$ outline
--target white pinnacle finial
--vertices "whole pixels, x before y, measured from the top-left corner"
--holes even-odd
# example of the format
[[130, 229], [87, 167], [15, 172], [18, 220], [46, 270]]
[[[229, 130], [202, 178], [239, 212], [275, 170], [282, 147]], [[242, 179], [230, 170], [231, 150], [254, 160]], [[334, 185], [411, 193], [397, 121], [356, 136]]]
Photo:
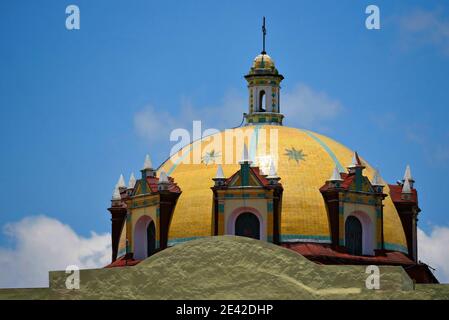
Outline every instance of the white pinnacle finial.
[[249, 154], [248, 149], [246, 144], [244, 144], [243, 149], [242, 159], [241, 159], [239, 163], [241, 164], [246, 163], [252, 163], [252, 162], [249, 158]]
[[402, 190], [403, 195], [404, 194], [411, 194], [412, 192], [410, 184], [410, 181], [407, 179], [405, 179]]
[[411, 170], [409, 165], [407, 165], [406, 168], [404, 176], [404, 180], [413, 181], [414, 181], [411, 174]]
[[372, 181], [372, 185], [375, 186], [384, 186], [384, 184], [381, 177], [380, 176], [379, 172], [380, 171], [376, 170], [373, 177]]
[[161, 171], [160, 173], [159, 180], [159, 184], [169, 183], [169, 181], [167, 175], [165, 171]]
[[352, 158], [351, 165], [348, 167], [353, 167], [351, 168], [357, 167], [361, 165], [361, 161], [360, 160], [357, 152], [354, 152]]
[[130, 178], [129, 177], [128, 188], [130, 189], [134, 188], [136, 183], [136, 179], [133, 172], [132, 171]]
[[273, 159], [271, 159], [270, 162], [269, 175], [267, 177], [268, 179], [277, 178], [278, 178], [275, 166]]
[[328, 181], [335, 182], [339, 181], [343, 181], [343, 178], [342, 180], [341, 175], [337, 166], [336, 165], [331, 176]]
[[112, 197], [112, 200], [121, 200], [121, 197], [118, 185], [116, 185], [116, 187], [114, 189]]
[[225, 178], [222, 166], [223, 165], [219, 164], [217, 170], [216, 174], [215, 179], [225, 179]]
[[151, 159], [149, 155], [147, 154], [145, 158], [143, 169], [143, 170], [148, 169], [153, 169], [153, 167]]
[[123, 175], [121, 174], [117, 183], [117, 187], [121, 188], [126, 187]]

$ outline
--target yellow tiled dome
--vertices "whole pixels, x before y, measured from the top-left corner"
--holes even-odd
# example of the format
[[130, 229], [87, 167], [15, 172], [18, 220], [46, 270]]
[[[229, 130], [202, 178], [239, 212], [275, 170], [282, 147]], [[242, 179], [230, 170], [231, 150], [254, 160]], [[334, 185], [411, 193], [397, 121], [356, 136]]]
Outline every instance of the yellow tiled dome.
[[[227, 150], [232, 150], [234, 155], [233, 164], [222, 164], [225, 176], [229, 177], [239, 169], [238, 161], [241, 155], [242, 145], [232, 140], [231, 144], [226, 137], [240, 129], [247, 138], [251, 157], [263, 170], [267, 165], [267, 157], [272, 157], [277, 163], [277, 171], [284, 189], [282, 204], [281, 233], [281, 242], [296, 239], [324, 242], [330, 241], [329, 221], [324, 201], [319, 189], [330, 176], [336, 164], [342, 172], [351, 161], [353, 152], [341, 144], [325, 136], [306, 130], [280, 126], [258, 125], [223, 131], [184, 147], [177, 155], [183, 154], [177, 159], [173, 156], [159, 167], [174, 178], [182, 191], [175, 210], [170, 228], [169, 239], [171, 244], [199, 237], [210, 236], [212, 227], [212, 179], [217, 171], [217, 159], [226, 159]], [[405, 237], [399, 216], [390, 197], [384, 199], [384, 229], [385, 245], [387, 249], [406, 251]], [[278, 149], [270, 152], [270, 135], [278, 133]], [[365, 174], [372, 180], [374, 169], [362, 159], [366, 167]], [[221, 141], [222, 145], [221, 151], [214, 150], [213, 142]], [[196, 157], [202, 164], [187, 164], [188, 160], [192, 161]], [[389, 194], [388, 185], [384, 193]]]
[[259, 54], [254, 60], [252, 67], [252, 68], [261, 69], [270, 69], [275, 67], [274, 61], [272, 59], [269, 55], [265, 54]]

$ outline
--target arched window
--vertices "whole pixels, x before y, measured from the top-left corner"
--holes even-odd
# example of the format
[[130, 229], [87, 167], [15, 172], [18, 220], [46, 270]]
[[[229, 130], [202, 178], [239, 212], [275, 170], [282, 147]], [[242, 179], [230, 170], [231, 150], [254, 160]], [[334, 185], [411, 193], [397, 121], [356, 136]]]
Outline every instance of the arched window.
[[235, 235], [247, 237], [255, 239], [260, 240], [260, 224], [259, 220], [257, 216], [249, 212], [246, 212], [239, 215], [236, 220], [235, 225]]
[[155, 225], [153, 221], [152, 221], [148, 224], [147, 231], [147, 256], [151, 256], [155, 251], [156, 243], [155, 238], [156, 240], [156, 234]]
[[266, 94], [264, 90], [261, 90], [259, 94], [259, 112], [265, 112], [266, 110]]
[[135, 225], [134, 230], [134, 244], [133, 242], [134, 250], [134, 259], [142, 260], [148, 257], [154, 253], [156, 248], [156, 230], [154, 221], [148, 216], [143, 216], [138, 219]]
[[363, 242], [362, 225], [360, 221], [357, 217], [353, 216], [349, 216], [346, 220], [345, 225], [345, 244], [346, 248], [350, 254], [355, 255], [362, 255], [363, 251]]

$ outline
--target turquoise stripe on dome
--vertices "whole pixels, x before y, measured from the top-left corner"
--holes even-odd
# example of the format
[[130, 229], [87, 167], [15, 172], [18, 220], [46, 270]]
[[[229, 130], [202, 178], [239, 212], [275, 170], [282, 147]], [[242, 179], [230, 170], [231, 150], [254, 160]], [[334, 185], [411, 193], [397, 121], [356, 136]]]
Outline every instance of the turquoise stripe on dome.
[[249, 149], [249, 156], [252, 161], [255, 161], [257, 152], [258, 144], [259, 132], [261, 125], [256, 125], [252, 134]]
[[321, 145], [332, 159], [338, 168], [340, 172], [344, 172], [345, 170], [332, 150], [327, 146], [325, 142], [324, 142], [319, 138], [311, 132], [307, 130], [301, 129], [297, 129], [305, 133]]
[[[192, 151], [195, 144], [195, 141], [194, 144], [192, 144], [185, 154], [183, 154], [181, 158], [180, 156], [177, 160], [168, 171], [167, 174], [169, 177], [172, 173], [176, 168], [179, 164], [180, 163], [184, 160], [187, 155]], [[166, 160], [169, 161], [170, 161], [171, 158], [170, 156], [170, 159]]]
[[196, 236], [196, 237], [178, 238], [169, 240], [168, 242], [168, 246], [171, 246], [176, 245], [181, 243], [198, 239], [206, 238], [208, 236]]
[[385, 242], [384, 245], [384, 247], [386, 250], [397, 251], [408, 254], [408, 249], [404, 246], [396, 244]]
[[281, 242], [290, 242], [296, 240], [310, 240], [320, 242], [330, 243], [331, 242], [331, 238], [329, 236], [309, 235], [289, 234], [284, 234], [286, 235], [281, 235], [280, 238]]

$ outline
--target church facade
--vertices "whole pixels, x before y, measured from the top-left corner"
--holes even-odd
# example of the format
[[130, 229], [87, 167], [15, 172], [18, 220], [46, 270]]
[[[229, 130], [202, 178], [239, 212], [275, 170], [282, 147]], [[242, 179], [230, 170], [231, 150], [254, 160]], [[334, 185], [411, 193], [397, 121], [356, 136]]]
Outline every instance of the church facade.
[[[107, 267], [132, 266], [159, 251], [182, 242], [215, 235], [238, 235], [274, 243], [293, 250], [318, 264], [401, 265], [417, 283], [433, 283], [438, 282], [427, 265], [419, 261], [417, 249], [418, 195], [408, 165], [402, 180], [395, 184], [387, 184], [370, 165], [355, 152], [330, 138], [308, 130], [283, 126], [284, 116], [281, 112], [280, 98], [281, 82], [284, 78], [278, 71], [273, 60], [263, 51], [255, 59], [246, 77], [248, 88], [248, 112], [244, 114], [245, 126], [223, 131], [193, 142], [156, 168], [147, 155], [139, 180], [132, 175], [127, 186], [121, 176], [115, 188], [111, 203], [112, 263]], [[200, 161], [195, 161], [199, 153]]]

